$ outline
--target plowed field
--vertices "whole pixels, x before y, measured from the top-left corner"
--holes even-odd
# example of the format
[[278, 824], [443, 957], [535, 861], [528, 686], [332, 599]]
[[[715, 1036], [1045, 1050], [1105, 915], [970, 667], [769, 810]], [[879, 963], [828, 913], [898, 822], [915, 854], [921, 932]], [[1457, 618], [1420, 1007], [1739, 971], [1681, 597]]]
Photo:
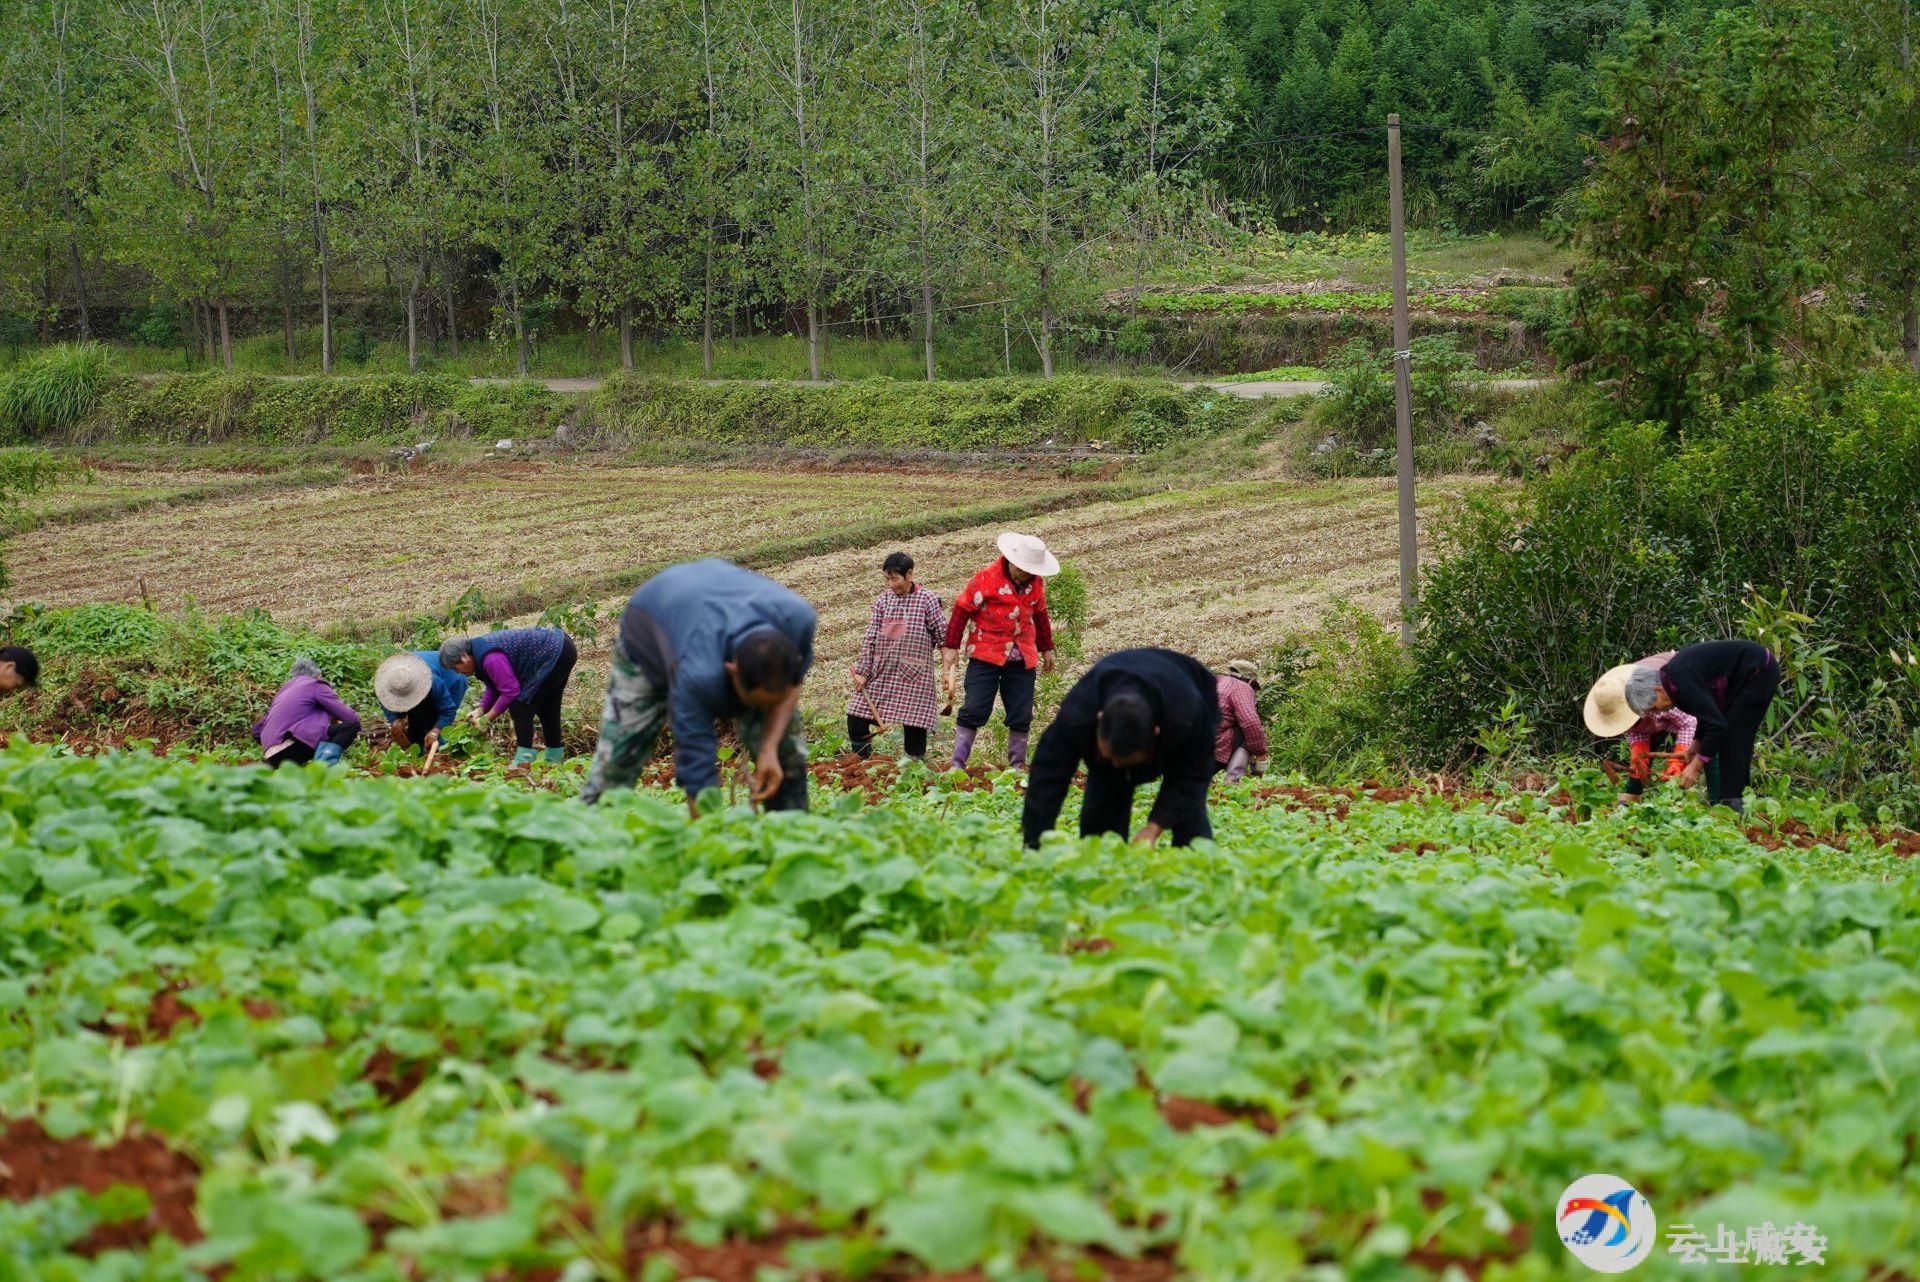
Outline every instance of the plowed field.
[[[335, 486], [226, 498], [28, 535], [10, 545], [14, 598], [56, 605], [149, 598], [162, 609], [192, 601], [214, 614], [262, 607], [282, 621], [316, 625], [443, 609], [471, 584], [492, 592], [626, 567], [738, 550], [757, 543], [991, 499], [1000, 493], [995, 479], [948, 472], [842, 473], [702, 470], [506, 463], [458, 471], [361, 480]], [[1027, 482], [1029, 494], [1072, 488], [1071, 483], [1050, 478]]]

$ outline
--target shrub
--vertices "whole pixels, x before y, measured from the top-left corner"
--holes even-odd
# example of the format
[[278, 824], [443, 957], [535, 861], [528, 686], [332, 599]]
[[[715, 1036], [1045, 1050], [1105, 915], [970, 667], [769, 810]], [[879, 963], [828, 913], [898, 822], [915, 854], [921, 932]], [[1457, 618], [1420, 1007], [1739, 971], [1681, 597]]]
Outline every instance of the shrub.
[[[1327, 365], [1331, 389], [1321, 421], [1359, 447], [1379, 447], [1392, 444], [1396, 435], [1396, 405], [1392, 348], [1372, 349], [1364, 340], [1356, 339], [1346, 344]], [[1472, 368], [1472, 358], [1459, 350], [1451, 336], [1429, 336], [1411, 339], [1410, 384], [1414, 431], [1417, 439], [1456, 428], [1469, 401], [1463, 375]]]
[[1288, 641], [1269, 654], [1262, 667], [1272, 675], [1261, 690], [1261, 711], [1269, 722], [1272, 766], [1281, 773], [1293, 771], [1320, 777], [1379, 770], [1397, 757], [1402, 721], [1400, 709], [1413, 666], [1399, 644], [1398, 632], [1357, 606], [1341, 601], [1314, 632]]
[[0, 377], [0, 428], [18, 438], [33, 439], [74, 426], [93, 408], [109, 378], [109, 353], [103, 345], [96, 343], [59, 344], [40, 353], [12, 372]]
[[[1833, 404], [1806, 388], [1789, 388], [1705, 417], [1677, 447], [1653, 424], [1614, 430], [1561, 470], [1531, 481], [1517, 498], [1471, 503], [1444, 533], [1452, 548], [1431, 570], [1423, 586], [1413, 714], [1423, 752], [1443, 756], [1490, 722], [1511, 695], [1548, 750], [1590, 748], [1579, 710], [1588, 684], [1605, 668], [1676, 644], [1743, 634], [1766, 624], [1751, 614], [1756, 590], [1773, 600], [1776, 617], [1801, 616], [1801, 642], [1827, 666], [1817, 704], [1852, 724], [1869, 704], [1881, 705], [1875, 719], [1905, 737], [1920, 720], [1920, 683], [1889, 680], [1887, 652], [1920, 649], [1920, 563], [1913, 536], [1920, 501], [1920, 382], [1906, 374], [1863, 375]], [[1901, 748], [1885, 741], [1870, 750], [1883, 759]], [[1817, 729], [1818, 715], [1796, 726], [1795, 734]]]
[[1103, 441], [1121, 449], [1147, 451], [1176, 441], [1224, 431], [1252, 415], [1249, 403], [1210, 392], [1186, 390], [1162, 380], [1067, 376], [1053, 379], [1004, 378], [959, 382], [914, 383], [873, 380], [824, 387], [709, 384], [615, 375], [588, 401], [582, 428], [602, 441], [695, 441], [715, 445], [760, 445], [826, 448], [978, 450]]
[[423, 437], [479, 433], [520, 437], [550, 434], [568, 399], [537, 384], [473, 385], [463, 379], [437, 375], [395, 375], [343, 378], [281, 379], [219, 373], [167, 376], [147, 382], [123, 381], [109, 387], [96, 410], [70, 434], [90, 442], [102, 440], [206, 444], [232, 441], [271, 444], [409, 444]]

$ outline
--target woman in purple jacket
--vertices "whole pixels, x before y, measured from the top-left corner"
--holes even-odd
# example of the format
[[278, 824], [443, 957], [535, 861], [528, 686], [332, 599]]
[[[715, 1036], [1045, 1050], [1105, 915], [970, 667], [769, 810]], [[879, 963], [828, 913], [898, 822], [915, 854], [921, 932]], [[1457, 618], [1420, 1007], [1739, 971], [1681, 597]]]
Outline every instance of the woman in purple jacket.
[[265, 716], [253, 726], [253, 734], [262, 747], [267, 766], [277, 769], [281, 764], [315, 762], [330, 765], [339, 762], [346, 747], [357, 737], [361, 727], [359, 715], [342, 701], [333, 687], [322, 678], [315, 662], [302, 657], [293, 663], [288, 679], [276, 693]]
[[575, 642], [561, 629], [536, 627], [500, 630], [469, 638], [450, 638], [439, 649], [440, 663], [449, 670], [480, 678], [486, 690], [473, 716], [477, 724], [510, 715], [518, 744], [513, 763], [525, 766], [537, 757], [532, 744], [536, 717], [546, 744], [545, 760], [557, 762], [563, 758], [562, 713], [564, 691], [578, 657]]

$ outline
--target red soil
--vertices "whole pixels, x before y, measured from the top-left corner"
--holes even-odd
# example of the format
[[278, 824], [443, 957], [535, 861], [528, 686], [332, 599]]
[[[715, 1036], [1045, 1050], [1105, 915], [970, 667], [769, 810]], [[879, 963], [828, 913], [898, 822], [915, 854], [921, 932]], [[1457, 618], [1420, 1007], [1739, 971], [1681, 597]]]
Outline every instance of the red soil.
[[202, 1238], [194, 1213], [199, 1167], [189, 1158], [149, 1135], [128, 1135], [103, 1148], [84, 1138], [54, 1139], [33, 1119], [11, 1122], [0, 1136], [0, 1198], [25, 1203], [74, 1186], [96, 1195], [118, 1184], [143, 1188], [153, 1204], [148, 1214], [133, 1221], [97, 1227], [72, 1250], [89, 1258], [107, 1250], [139, 1248], [161, 1233], [187, 1244]]

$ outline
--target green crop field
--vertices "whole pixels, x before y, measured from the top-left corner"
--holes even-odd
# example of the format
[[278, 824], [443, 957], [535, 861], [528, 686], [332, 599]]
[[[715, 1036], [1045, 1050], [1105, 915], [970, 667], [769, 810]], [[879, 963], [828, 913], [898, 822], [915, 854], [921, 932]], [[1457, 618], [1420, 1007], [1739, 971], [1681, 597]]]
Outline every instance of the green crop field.
[[[1220, 843], [1189, 851], [1061, 840], [1020, 850], [1012, 777], [983, 792], [920, 776], [762, 821], [726, 808], [693, 822], [660, 795], [619, 796], [595, 812], [548, 793], [441, 780], [373, 779], [17, 748], [0, 758], [0, 1113], [15, 1120], [0, 1145], [0, 1277], [13, 1278], [1020, 1278], [1569, 1277], [1585, 1272], [1554, 1238], [1555, 1197], [1579, 1173], [1630, 1171], [1662, 1223], [1812, 1223], [1830, 1239], [1826, 1276], [1876, 1280], [1910, 1274], [1917, 1251], [1911, 1135], [1920, 1087], [1920, 893], [1905, 863], [1863, 837], [1768, 850], [1696, 810], [1661, 805], [1571, 828], [1564, 820], [1612, 791], [1595, 771], [1555, 795], [1318, 794], [1250, 782], [1216, 798]], [[20, 1192], [52, 1151], [100, 1174], [98, 1187]]]

